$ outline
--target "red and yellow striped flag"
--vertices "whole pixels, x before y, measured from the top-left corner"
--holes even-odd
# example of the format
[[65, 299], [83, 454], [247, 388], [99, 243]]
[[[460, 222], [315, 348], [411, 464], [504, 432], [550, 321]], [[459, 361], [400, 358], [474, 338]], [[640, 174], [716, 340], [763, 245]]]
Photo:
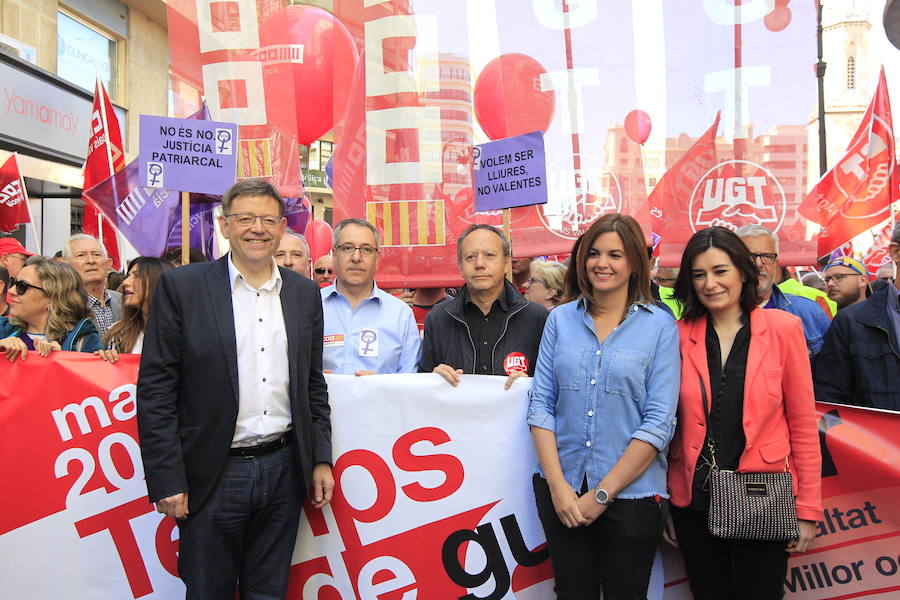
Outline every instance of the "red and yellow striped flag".
[[261, 177], [272, 177], [272, 157], [270, 139], [267, 138], [263, 139], [241, 139], [239, 143], [238, 166], [238, 179], [243, 179]]
[[375, 225], [382, 237], [382, 246], [394, 247], [415, 246], [445, 246], [446, 240], [445, 201], [441, 200], [422, 200], [371, 202], [366, 202], [366, 217], [369, 222]]

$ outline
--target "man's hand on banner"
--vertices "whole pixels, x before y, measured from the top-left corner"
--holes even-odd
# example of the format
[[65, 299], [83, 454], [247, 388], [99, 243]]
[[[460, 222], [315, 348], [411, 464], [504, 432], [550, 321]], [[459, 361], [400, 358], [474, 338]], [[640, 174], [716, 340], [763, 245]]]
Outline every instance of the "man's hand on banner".
[[433, 373], [439, 374], [447, 380], [454, 387], [458, 385], [460, 381], [460, 375], [463, 373], [463, 369], [455, 369], [449, 365], [445, 364], [440, 364], [433, 369]]
[[179, 520], [186, 518], [189, 514], [188, 507], [188, 492], [173, 495], [162, 499], [156, 502], [156, 511]]
[[517, 378], [522, 377], [526, 377], [528, 373], [521, 371], [512, 371], [507, 378], [504, 386], [504, 390], [509, 390], [512, 385]]
[[361, 370], [356, 372], [355, 371], [355, 376], [359, 377], [360, 376], [366, 376], [378, 374], [374, 371], [368, 370]]
[[105, 361], [111, 364], [115, 364], [118, 359], [118, 351], [115, 349], [110, 349], [106, 350], [98, 350], [93, 353], [98, 356]]
[[312, 478], [313, 506], [318, 509], [321, 509], [331, 501], [335, 483], [333, 477], [331, 465], [327, 463], [318, 463], [314, 468]]
[[6, 353], [10, 362], [12, 362], [19, 356], [21, 356], [22, 360], [25, 360], [28, 350], [24, 342], [16, 336], [11, 336], [0, 340], [0, 353]]
[[791, 553], [802, 553], [807, 551], [811, 546], [816, 534], [817, 526], [815, 522], [807, 520], [798, 520], [799, 538], [789, 541], [786, 548], [786, 552]]

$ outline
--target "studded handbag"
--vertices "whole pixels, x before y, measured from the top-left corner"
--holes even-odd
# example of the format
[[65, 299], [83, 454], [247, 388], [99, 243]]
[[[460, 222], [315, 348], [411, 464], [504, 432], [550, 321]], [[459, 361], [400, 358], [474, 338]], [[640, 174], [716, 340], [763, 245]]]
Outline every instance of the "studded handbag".
[[[715, 458], [715, 439], [709, 434], [707, 440], [711, 461], [708, 482], [709, 495], [708, 530], [714, 537], [737, 540], [784, 541], [799, 538], [799, 533], [792, 479], [787, 458], [785, 458], [785, 470], [781, 472], [740, 472], [718, 468]], [[707, 422], [707, 431], [710, 432], [709, 423], [710, 413], [704, 384], [701, 377], [701, 391]]]

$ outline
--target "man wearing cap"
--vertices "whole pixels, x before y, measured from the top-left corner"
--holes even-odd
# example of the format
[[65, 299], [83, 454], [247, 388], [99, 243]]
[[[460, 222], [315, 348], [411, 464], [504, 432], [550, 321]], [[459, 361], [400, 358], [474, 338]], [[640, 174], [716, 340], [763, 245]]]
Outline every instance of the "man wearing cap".
[[824, 271], [824, 278], [827, 293], [829, 298], [836, 303], [839, 310], [864, 301], [872, 294], [872, 289], [869, 284], [867, 270], [860, 262], [848, 256], [843, 256], [828, 263]]
[[26, 260], [34, 254], [24, 248], [19, 241], [11, 237], [0, 238], [0, 264], [8, 270], [10, 277], [16, 278], [19, 271], [24, 265]]
[[[900, 283], [895, 279], [893, 283], [882, 287], [867, 300], [849, 305], [838, 312], [824, 339], [823, 347], [813, 368], [816, 400], [900, 411]], [[900, 222], [894, 226], [888, 251], [894, 264], [900, 263]]]
[[778, 262], [779, 242], [775, 233], [760, 225], [752, 224], [737, 229], [735, 233], [742, 239], [750, 251], [759, 272], [758, 281], [758, 292], [761, 307], [767, 309], [780, 309], [800, 317], [810, 357], [816, 357], [821, 347], [822, 339], [830, 324], [829, 318], [823, 310], [815, 301], [796, 295], [784, 293], [776, 284], [780, 278], [780, 269]]

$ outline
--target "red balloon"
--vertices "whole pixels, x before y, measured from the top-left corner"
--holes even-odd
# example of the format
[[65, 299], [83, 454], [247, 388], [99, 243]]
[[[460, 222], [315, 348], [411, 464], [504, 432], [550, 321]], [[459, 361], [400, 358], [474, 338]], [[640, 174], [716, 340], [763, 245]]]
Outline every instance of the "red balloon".
[[311, 259], [313, 262], [322, 256], [328, 254], [331, 250], [333, 244], [332, 239], [333, 231], [331, 226], [324, 220], [313, 220], [308, 223], [306, 230], [305, 237], [310, 249]]
[[792, 12], [787, 6], [787, 2], [782, 1], [778, 1], [775, 8], [765, 16], [764, 21], [766, 28], [773, 32], [779, 32], [786, 28], [790, 23], [792, 19]]
[[[357, 50], [350, 34], [342, 23], [324, 9], [306, 5], [290, 5], [270, 15], [259, 29], [268, 122], [291, 134], [296, 131], [299, 143], [309, 145], [331, 129], [344, 112], [358, 58]], [[298, 53], [302, 44], [302, 56]]]
[[629, 112], [625, 119], [624, 125], [626, 133], [631, 140], [639, 144], [643, 144], [649, 137], [652, 127], [651, 119], [645, 111], [637, 109]]
[[537, 60], [522, 54], [512, 53], [502, 55], [490, 61], [480, 73], [475, 83], [474, 94], [475, 115], [483, 131], [492, 140], [519, 135], [539, 130], [546, 132], [552, 122], [555, 105], [554, 91], [541, 91], [540, 76], [547, 71]]

